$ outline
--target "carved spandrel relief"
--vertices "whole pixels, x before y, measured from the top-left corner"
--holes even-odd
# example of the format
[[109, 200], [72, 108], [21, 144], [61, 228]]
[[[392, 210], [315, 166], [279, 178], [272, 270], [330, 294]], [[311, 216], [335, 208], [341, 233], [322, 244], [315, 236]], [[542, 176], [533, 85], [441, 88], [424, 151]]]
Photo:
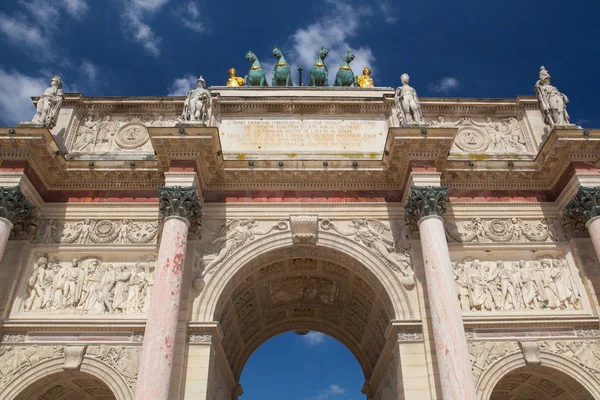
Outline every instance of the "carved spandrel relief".
[[462, 152], [471, 153], [508, 154], [514, 154], [533, 153], [533, 149], [526, 139], [526, 129], [516, 118], [512, 117], [504, 118], [499, 121], [494, 121], [491, 117], [487, 117], [482, 121], [466, 117], [451, 121], [447, 120], [443, 116], [439, 116], [431, 122], [432, 126], [437, 127], [457, 127], [458, 129], [451, 153], [458, 153]]
[[98, 359], [113, 367], [124, 379], [132, 390], [135, 390], [135, 384], [137, 380], [137, 376], [139, 367], [139, 360], [141, 347], [137, 346], [112, 346], [102, 345], [98, 346], [88, 346], [85, 356]]
[[395, 241], [390, 228], [382, 222], [372, 219], [354, 219], [348, 224], [348, 228], [343, 228], [327, 219], [321, 221], [320, 228], [326, 231], [332, 230], [341, 235], [346, 236], [351, 236], [358, 242], [369, 248], [388, 262], [392, 270], [401, 273], [404, 277], [402, 281], [404, 286], [410, 290], [414, 285], [414, 273], [410, 265], [410, 256], [408, 251], [410, 248], [410, 243], [407, 236], [403, 234], [399, 235], [399, 239]]
[[478, 381], [482, 374], [498, 360], [510, 354], [521, 351], [521, 350], [517, 342], [469, 342], [469, 351], [471, 357], [472, 369], [475, 380]]
[[501, 261], [493, 262], [476, 260], [453, 263], [453, 272], [457, 290], [459, 303], [463, 312], [485, 312], [528, 311], [579, 310], [583, 309], [582, 298], [582, 285], [576, 274], [566, 261], [561, 259], [545, 259], [534, 261], [505, 262]]
[[139, 314], [147, 312], [154, 280], [154, 263], [130, 263], [110, 264], [94, 258], [81, 261], [75, 259], [69, 262], [62, 262], [58, 260], [51, 262], [45, 257], [40, 257], [37, 262], [27, 282], [21, 311], [27, 313], [55, 313], [74, 312], [82, 314], [100, 314], [104, 313], [125, 314]]
[[4, 388], [14, 379], [21, 374], [43, 361], [54, 358], [63, 357], [63, 346], [0, 346], [0, 389]]
[[538, 220], [523, 220], [519, 218], [499, 219], [485, 220], [481, 218], [472, 218], [471, 220], [465, 221], [448, 221], [444, 224], [449, 242], [471, 243], [495, 243], [550, 242], [561, 242], [566, 240], [563, 228], [560, 221], [543, 218]]
[[87, 244], [94, 243], [134, 244], [155, 243], [156, 241], [158, 229], [158, 221], [109, 220], [98, 220], [88, 219], [81, 221], [62, 221], [50, 219], [43, 221], [37, 235], [36, 242], [41, 243]]

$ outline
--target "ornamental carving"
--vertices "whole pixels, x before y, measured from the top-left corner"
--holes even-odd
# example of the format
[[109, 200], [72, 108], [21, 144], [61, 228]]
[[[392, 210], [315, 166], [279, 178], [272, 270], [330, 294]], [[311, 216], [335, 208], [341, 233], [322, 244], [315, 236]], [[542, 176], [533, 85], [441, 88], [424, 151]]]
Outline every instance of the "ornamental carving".
[[85, 354], [86, 357], [90, 357], [98, 359], [113, 367], [122, 377], [130, 388], [135, 392], [135, 384], [137, 380], [141, 347], [139, 346], [116, 346], [100, 345], [98, 346], [89, 346]]
[[149, 305], [152, 287], [154, 283], [154, 263], [123, 263], [115, 264], [105, 263], [98, 259], [94, 258], [79, 260], [75, 259], [69, 262], [57, 260], [51, 262], [45, 257], [40, 257], [36, 263], [25, 288], [24, 301], [21, 307], [22, 312], [52, 314], [76, 313], [77, 315], [110, 313], [115, 314], [139, 314], [147, 312]]
[[574, 237], [584, 236], [586, 231], [586, 225], [589, 220], [600, 215], [600, 186], [596, 187], [580, 187], [577, 193], [567, 205], [564, 212], [565, 223], [571, 231]]
[[475, 380], [478, 381], [482, 374], [498, 360], [510, 354], [516, 353], [521, 351], [517, 342], [468, 342], [472, 365], [472, 369]]
[[497, 219], [487, 220], [477, 217], [467, 221], [447, 221], [445, 225], [448, 241], [452, 242], [469, 243], [512, 243], [535, 242], [561, 242], [566, 240], [562, 226], [560, 221], [543, 218], [539, 220], [525, 221], [520, 218]]
[[318, 225], [318, 215], [290, 215], [290, 227], [292, 235], [293, 244], [315, 244], [317, 239]]
[[583, 292], [581, 282], [576, 272], [562, 259], [544, 259], [533, 261], [506, 262], [502, 261], [493, 262], [476, 260], [470, 261], [464, 261], [453, 263], [453, 270], [460, 306], [463, 312], [520, 311], [534, 310], [539, 311], [568, 310], [581, 310], [583, 306], [582, 301]]
[[423, 334], [421, 330], [412, 330], [408, 331], [402, 331], [398, 332], [397, 336], [397, 340], [400, 341], [422, 341], [423, 339]]
[[35, 242], [42, 243], [88, 244], [92, 243], [135, 244], [156, 243], [158, 228], [158, 221], [109, 220], [102, 220], [88, 219], [81, 221], [62, 221], [51, 219], [41, 221], [42, 222]]
[[171, 187], [163, 186], [159, 186], [158, 190], [159, 194], [159, 211], [161, 218], [173, 216], [181, 217], [188, 220], [192, 226], [200, 222], [202, 214], [200, 200], [196, 192], [196, 186], [186, 187], [175, 186]]
[[19, 186], [13, 187], [0, 187], [0, 217], [10, 221], [14, 225], [14, 229], [27, 230], [31, 224], [34, 214], [35, 206], [23, 195]]
[[[231, 220], [221, 226], [214, 239], [205, 251], [205, 255], [217, 253], [216, 257], [209, 262], [204, 266], [201, 265], [203, 278], [208, 273], [212, 273], [213, 268], [239, 249], [249, 242], [254, 240], [256, 236], [266, 235], [275, 230], [283, 231], [289, 229], [288, 222], [284, 220], [280, 220], [276, 223], [268, 226], [262, 230], [257, 229], [259, 223], [253, 219], [249, 219], [241, 220]], [[204, 259], [200, 259], [200, 263], [204, 264]]]
[[518, 343], [521, 347], [526, 364], [531, 365], [537, 365], [541, 364], [541, 355], [539, 342], [535, 341], [523, 341]]
[[192, 332], [188, 334], [188, 343], [195, 344], [211, 344], [212, 342], [212, 334], [209, 332]]
[[405, 207], [405, 216], [407, 220], [414, 224], [415, 224], [422, 218], [428, 216], [437, 216], [441, 217], [445, 212], [445, 206], [448, 196], [448, 187], [446, 186], [437, 187], [431, 186], [421, 187], [415, 186], [411, 186], [411, 192], [407, 200]]
[[15, 378], [41, 362], [50, 359], [63, 357], [63, 346], [16, 346], [0, 346], [0, 389], [4, 388]]
[[410, 256], [408, 251], [410, 248], [410, 243], [408, 239], [405, 235], [400, 235], [399, 240], [394, 240], [391, 229], [383, 223], [374, 219], [354, 219], [348, 224], [348, 228], [343, 228], [327, 219], [322, 219], [320, 226], [324, 231], [333, 230], [339, 234], [345, 236], [352, 236], [355, 240], [371, 250], [386, 260], [393, 271], [401, 273], [404, 277], [402, 281], [404, 285], [408, 290], [414, 288], [414, 273], [410, 265]]
[[528, 146], [525, 136], [525, 130], [516, 118], [512, 117], [505, 118], [496, 123], [490, 116], [486, 117], [484, 121], [478, 121], [469, 117], [465, 117], [455, 121], [447, 121], [441, 114], [436, 120], [432, 122], [432, 126], [437, 127], [456, 127], [458, 128], [452, 150], [453, 153], [459, 152], [474, 153], [509, 154], [517, 154], [529, 152]]
[[119, 148], [129, 150], [140, 148], [149, 140], [149, 137], [147, 129], [143, 124], [139, 123], [131, 123], [121, 127], [117, 132], [114, 139]]

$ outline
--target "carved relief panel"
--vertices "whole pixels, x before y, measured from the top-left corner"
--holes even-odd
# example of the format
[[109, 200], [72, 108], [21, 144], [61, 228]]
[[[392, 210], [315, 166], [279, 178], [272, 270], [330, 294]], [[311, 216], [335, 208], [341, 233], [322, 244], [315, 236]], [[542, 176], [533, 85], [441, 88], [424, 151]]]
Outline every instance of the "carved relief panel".
[[506, 261], [502, 260], [490, 261], [482, 261], [477, 258], [469, 257], [453, 262], [453, 271], [459, 302], [462, 310], [467, 313], [506, 312], [539, 312], [578, 311], [587, 308], [588, 300], [576, 267], [570, 265], [564, 257], [558, 256], [545, 256], [531, 260]]
[[566, 240], [561, 220], [556, 219], [550, 219], [544, 218], [532, 220], [526, 220], [519, 218], [508, 218], [484, 219], [478, 217], [468, 220], [464, 220], [446, 221], [445, 226], [447, 238], [449, 242], [469, 243], [524, 243], [563, 242]]
[[535, 155], [535, 150], [529, 130], [524, 120], [513, 117], [507, 117], [496, 120], [489, 116], [482, 118], [472, 118], [468, 117], [447, 119], [440, 115], [430, 123], [435, 127], [457, 127], [458, 129], [451, 152], [451, 154], [464, 153], [489, 154], [508, 156], [526, 154]]
[[154, 153], [149, 138], [147, 127], [152, 126], [174, 126], [177, 121], [175, 116], [169, 116], [148, 114], [140, 115], [114, 115], [106, 114], [102, 115], [88, 114], [83, 116], [74, 125], [67, 140], [67, 146], [72, 157], [81, 154], [99, 154], [129, 152], [148, 153]]
[[66, 261], [65, 256], [50, 258], [46, 256], [38, 258], [29, 271], [16, 312], [23, 315], [73, 315], [122, 314], [133, 315], [147, 313], [154, 281], [154, 261], [136, 262], [105, 262], [95, 256], [76, 258]]

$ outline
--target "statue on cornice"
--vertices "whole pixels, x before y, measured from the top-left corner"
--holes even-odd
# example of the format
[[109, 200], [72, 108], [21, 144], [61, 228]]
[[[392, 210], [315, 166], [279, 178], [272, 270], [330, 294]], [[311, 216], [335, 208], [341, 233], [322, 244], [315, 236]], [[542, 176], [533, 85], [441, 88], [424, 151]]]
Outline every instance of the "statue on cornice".
[[341, 64], [337, 72], [335, 81], [333, 86], [338, 86], [347, 87], [356, 86], [356, 78], [349, 64], [355, 59], [354, 53], [349, 49], [344, 56]]
[[43, 94], [38, 100], [36, 113], [30, 123], [33, 124], [52, 129], [56, 124], [59, 111], [64, 99], [62, 84], [62, 79], [58, 76], [54, 76], [51, 80], [51, 86], [44, 90]]
[[398, 87], [395, 94], [395, 103], [397, 111], [397, 116], [401, 126], [414, 125], [424, 125], [425, 123], [422, 115], [420, 103], [415, 89], [409, 85], [410, 78], [407, 73], [402, 73], [401, 78], [402, 86]]
[[228, 69], [228, 74], [229, 78], [226, 85], [232, 87], [245, 86], [245, 82], [243, 78], [237, 76], [237, 71], [233, 68]]
[[212, 105], [212, 99], [210, 93], [206, 88], [206, 83], [201, 75], [197, 82], [197, 88], [189, 92], [187, 98], [184, 103], [183, 113], [179, 119], [179, 122], [187, 123], [192, 122], [199, 122], [204, 125], [205, 125], [209, 118]]
[[324, 61], [328, 54], [328, 48], [322, 47], [318, 54], [317, 58], [313, 66], [310, 71], [310, 75], [309, 86], [329, 86], [328, 77], [328, 71], [327, 67], [324, 62]]
[[372, 78], [371, 77], [371, 72], [370, 68], [366, 67], [363, 70], [363, 75], [360, 76], [355, 79], [357, 79], [357, 83], [359, 87], [371, 88], [374, 87], [374, 83]]
[[539, 73], [539, 79], [535, 85], [535, 90], [539, 103], [540, 108], [546, 123], [551, 126], [558, 125], [570, 125], [570, 118], [565, 106], [569, 101], [566, 95], [562, 93], [550, 83], [550, 75], [543, 65]]
[[275, 64], [273, 69], [272, 86], [293, 86], [291, 78], [291, 72], [290, 67], [284, 58], [283, 54], [279, 48], [275, 46], [272, 51], [273, 55], [277, 58], [277, 63]]
[[246, 86], [268, 86], [264, 70], [263, 70], [257, 57], [252, 51], [248, 51], [246, 55], [246, 60], [252, 64], [248, 73], [245, 77], [245, 82]]

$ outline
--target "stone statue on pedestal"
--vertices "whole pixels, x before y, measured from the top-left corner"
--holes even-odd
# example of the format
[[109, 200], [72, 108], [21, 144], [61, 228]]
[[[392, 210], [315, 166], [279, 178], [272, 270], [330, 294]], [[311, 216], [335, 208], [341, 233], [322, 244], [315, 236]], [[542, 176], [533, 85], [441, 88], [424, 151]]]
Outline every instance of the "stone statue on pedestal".
[[291, 78], [291, 70], [284, 57], [281, 51], [278, 47], [274, 47], [272, 53], [276, 57], [278, 62], [274, 66], [273, 71], [272, 86], [293, 86]]
[[263, 70], [257, 57], [252, 51], [248, 51], [246, 55], [246, 60], [252, 64], [252, 65], [248, 73], [245, 77], [245, 82], [246, 86], [268, 86], [264, 70]]
[[401, 126], [412, 125], [424, 125], [425, 123], [422, 114], [419, 100], [415, 89], [409, 85], [410, 76], [405, 73], [401, 75], [401, 81], [403, 85], [396, 89], [395, 102], [399, 121]]
[[374, 87], [374, 83], [372, 78], [371, 77], [371, 70], [367, 67], [365, 67], [363, 71], [363, 75], [360, 76], [356, 78], [358, 87], [362, 87], [369, 88]]
[[236, 75], [236, 71], [234, 68], [230, 68], [228, 72], [229, 79], [228, 80], [226, 86], [234, 87], [241, 86], [245, 86], [245, 82], [243, 78], [239, 77]]
[[52, 129], [56, 124], [59, 111], [64, 99], [62, 87], [62, 81], [60, 77], [54, 76], [51, 80], [51, 86], [46, 89], [38, 101], [36, 113], [30, 123], [33, 124]]
[[328, 49], [322, 47], [313, 66], [310, 71], [310, 75], [309, 86], [329, 86], [328, 79], [328, 70], [323, 60], [328, 56]]
[[356, 86], [356, 78], [352, 70], [349, 65], [353, 61], [355, 56], [351, 50], [348, 50], [344, 56], [340, 67], [337, 72], [335, 81], [334, 86], [340, 86], [347, 87]]
[[189, 92], [187, 98], [184, 103], [184, 109], [182, 114], [178, 121], [183, 123], [198, 122], [204, 125], [209, 118], [212, 105], [212, 99], [210, 93], [206, 88], [206, 83], [201, 75], [197, 82], [197, 88]]
[[550, 80], [550, 75], [543, 65], [539, 73], [539, 79], [535, 85], [535, 90], [539, 103], [540, 108], [546, 123], [551, 126], [558, 125], [570, 125], [570, 118], [565, 106], [569, 101], [566, 95], [559, 92], [557, 88], [551, 85]]

